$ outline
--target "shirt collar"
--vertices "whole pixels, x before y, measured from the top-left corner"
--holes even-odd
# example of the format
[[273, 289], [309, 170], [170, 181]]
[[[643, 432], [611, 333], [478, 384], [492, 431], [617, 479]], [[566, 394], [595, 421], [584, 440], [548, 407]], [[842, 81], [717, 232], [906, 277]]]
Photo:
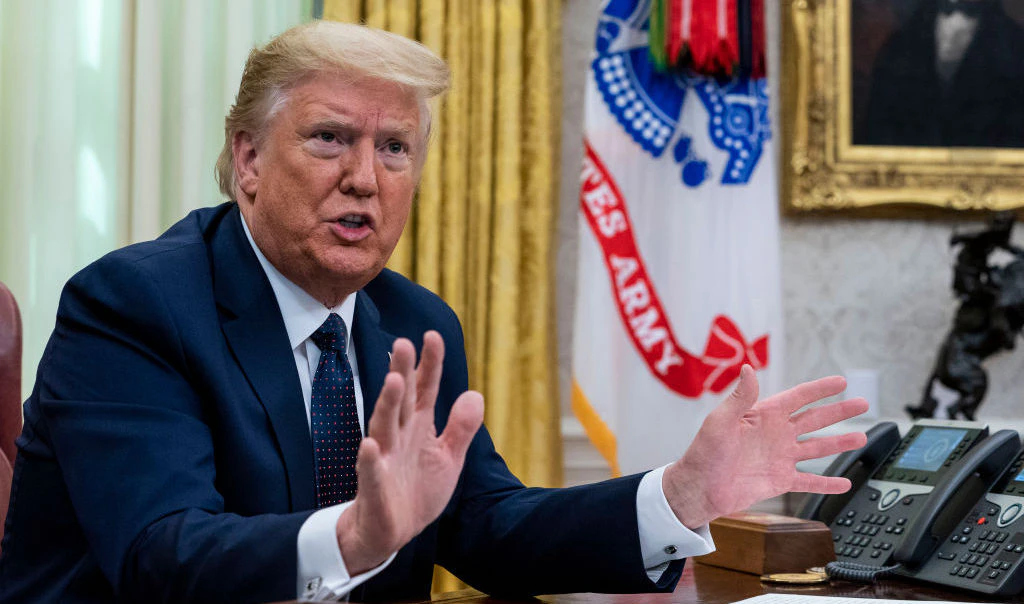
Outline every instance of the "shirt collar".
[[254, 241], [241, 211], [239, 214], [246, 237], [267, 277], [274, 292], [283, 319], [290, 344], [293, 350], [305, 342], [323, 323], [331, 313], [337, 313], [342, 319], [345, 325], [350, 346], [352, 342], [352, 323], [354, 315], [355, 294], [351, 294], [335, 307], [327, 308], [300, 287], [289, 280], [275, 267], [265, 257]]

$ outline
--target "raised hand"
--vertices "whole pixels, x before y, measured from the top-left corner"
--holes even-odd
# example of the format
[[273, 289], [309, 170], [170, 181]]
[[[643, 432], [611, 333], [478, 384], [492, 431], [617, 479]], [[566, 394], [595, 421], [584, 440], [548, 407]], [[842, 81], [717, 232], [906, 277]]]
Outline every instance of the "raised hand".
[[679, 460], [667, 468], [663, 475], [662, 485], [671, 508], [685, 526], [695, 528], [723, 515], [742, 510], [759, 501], [791, 491], [833, 494], [845, 492], [851, 486], [848, 478], [826, 477], [797, 471], [795, 464], [799, 461], [822, 457], [865, 446], [866, 438], [862, 432], [797, 441], [797, 437], [860, 414], [868, 409], [867, 401], [859, 398], [818, 406], [796, 414], [805, 405], [840, 393], [845, 387], [845, 380], [837, 375], [802, 384], [758, 402], [758, 383], [752, 367], [743, 366], [737, 387], [733, 393], [706, 417], [692, 444]]
[[437, 518], [450, 500], [462, 468], [466, 452], [483, 419], [483, 399], [479, 393], [471, 391], [462, 394], [453, 405], [445, 431], [438, 437], [434, 424], [434, 408], [441, 376], [444, 353], [443, 340], [437, 332], [425, 333], [420, 365], [416, 368], [414, 347], [407, 339], [397, 339], [393, 346], [391, 366], [359, 450], [357, 462], [358, 491], [352, 505], [341, 514], [336, 529], [342, 556], [351, 575], [364, 572], [380, 564]]

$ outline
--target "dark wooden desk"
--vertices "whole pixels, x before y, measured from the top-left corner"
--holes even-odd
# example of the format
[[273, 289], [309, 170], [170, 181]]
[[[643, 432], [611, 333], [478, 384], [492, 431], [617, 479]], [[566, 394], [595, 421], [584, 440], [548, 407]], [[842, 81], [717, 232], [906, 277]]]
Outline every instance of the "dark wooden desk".
[[[553, 596], [544, 596], [526, 601], [560, 604], [725, 604], [767, 593], [777, 593], [903, 600], [943, 600], [973, 602], [994, 602], [994, 598], [959, 591], [934, 589], [927, 586], [896, 579], [886, 579], [874, 584], [839, 582], [814, 586], [787, 586], [762, 583], [757, 576], [689, 562], [677, 588], [672, 594], [569, 594]], [[433, 601], [448, 604], [510, 604], [515, 601], [521, 604], [524, 600], [503, 600], [467, 591], [439, 595]], [[1024, 603], [1024, 596], [998, 601]]]

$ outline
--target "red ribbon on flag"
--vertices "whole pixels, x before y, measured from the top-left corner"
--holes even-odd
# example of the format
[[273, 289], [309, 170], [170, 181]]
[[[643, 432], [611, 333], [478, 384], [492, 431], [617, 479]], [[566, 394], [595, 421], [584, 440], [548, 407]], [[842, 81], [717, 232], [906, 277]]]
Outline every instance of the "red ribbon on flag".
[[719, 393], [738, 377], [743, 364], [749, 364], [756, 369], [763, 369], [768, 363], [768, 334], [748, 343], [735, 322], [723, 314], [714, 317], [702, 357], [698, 356], [681, 347], [675, 336], [664, 308], [638, 248], [625, 200], [613, 178], [592, 148], [585, 139], [580, 202], [581, 210], [602, 250], [614, 299], [623, 325], [636, 349], [653, 375], [668, 388], [685, 397], [696, 398], [707, 392]]

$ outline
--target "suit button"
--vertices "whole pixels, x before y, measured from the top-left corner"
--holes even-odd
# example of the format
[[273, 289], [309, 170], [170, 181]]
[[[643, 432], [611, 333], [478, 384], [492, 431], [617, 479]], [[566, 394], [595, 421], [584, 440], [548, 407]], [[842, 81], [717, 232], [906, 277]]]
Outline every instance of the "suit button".
[[674, 545], [669, 545], [664, 548], [664, 552], [669, 555], [673, 555], [678, 551], [676, 546]]

